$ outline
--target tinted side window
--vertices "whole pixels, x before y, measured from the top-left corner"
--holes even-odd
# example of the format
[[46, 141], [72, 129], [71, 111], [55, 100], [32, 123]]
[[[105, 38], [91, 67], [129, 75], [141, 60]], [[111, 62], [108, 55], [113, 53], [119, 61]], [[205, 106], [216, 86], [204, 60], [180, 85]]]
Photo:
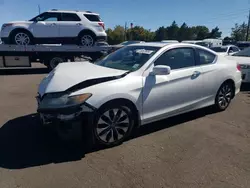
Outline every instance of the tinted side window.
[[195, 66], [195, 61], [194, 50], [190, 48], [177, 48], [168, 51], [163, 54], [155, 61], [154, 65], [166, 65], [171, 67], [171, 69], [178, 69], [182, 68]]
[[71, 13], [62, 13], [62, 21], [81, 21], [81, 20], [77, 14]]
[[213, 63], [214, 59], [215, 60], [216, 57], [217, 56], [207, 51], [201, 49], [197, 49], [197, 50], [199, 54], [199, 65], [204, 65]]
[[45, 13], [42, 15], [41, 15], [40, 19], [41, 17], [40, 21], [58, 21], [59, 20], [60, 14], [56, 13]]
[[84, 15], [89, 21], [94, 22], [101, 22], [101, 20], [99, 16], [98, 15], [88, 14], [84, 14]]

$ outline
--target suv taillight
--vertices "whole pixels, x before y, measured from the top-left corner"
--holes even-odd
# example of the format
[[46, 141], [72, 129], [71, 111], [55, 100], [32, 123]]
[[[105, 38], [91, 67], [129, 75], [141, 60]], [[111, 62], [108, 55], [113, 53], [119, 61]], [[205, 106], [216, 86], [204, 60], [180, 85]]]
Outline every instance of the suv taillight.
[[103, 22], [98, 22], [98, 23], [105, 31], [105, 26]]

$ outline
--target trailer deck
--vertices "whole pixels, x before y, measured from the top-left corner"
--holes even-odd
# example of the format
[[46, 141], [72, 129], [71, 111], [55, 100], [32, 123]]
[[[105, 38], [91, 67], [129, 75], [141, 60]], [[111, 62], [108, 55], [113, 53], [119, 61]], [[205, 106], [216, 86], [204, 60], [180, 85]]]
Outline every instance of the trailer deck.
[[97, 44], [92, 47], [84, 47], [76, 45], [67, 45], [53, 44], [31, 45], [24, 46], [18, 45], [12, 45], [0, 44], [0, 68], [17, 67], [31, 67], [31, 62], [39, 62], [45, 65], [50, 69], [52, 69], [59, 63], [70, 61], [70, 62], [74, 62], [76, 57], [77, 58], [87, 57], [91, 60], [95, 60], [106, 54], [112, 48], [106, 44]]

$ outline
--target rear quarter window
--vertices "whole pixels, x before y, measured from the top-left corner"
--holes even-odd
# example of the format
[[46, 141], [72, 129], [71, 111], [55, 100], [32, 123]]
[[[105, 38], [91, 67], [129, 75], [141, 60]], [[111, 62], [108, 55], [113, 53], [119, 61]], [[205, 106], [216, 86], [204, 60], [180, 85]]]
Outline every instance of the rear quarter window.
[[102, 21], [98, 15], [88, 14], [84, 14], [84, 15], [89, 21], [94, 22], [101, 22]]
[[212, 53], [205, 50], [199, 49], [197, 49], [198, 53], [199, 62], [198, 63], [199, 65], [203, 65], [212, 64], [214, 61], [216, 57], [217, 56]]

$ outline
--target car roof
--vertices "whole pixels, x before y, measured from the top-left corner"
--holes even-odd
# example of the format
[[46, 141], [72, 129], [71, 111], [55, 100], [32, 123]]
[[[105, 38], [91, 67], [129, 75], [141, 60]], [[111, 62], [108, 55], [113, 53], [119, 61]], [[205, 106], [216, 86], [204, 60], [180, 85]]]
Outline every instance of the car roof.
[[146, 43], [141, 43], [131, 44], [128, 46], [146, 46], [159, 47], [170, 46], [177, 47], [181, 46], [180, 47], [184, 46], [197, 47], [201, 47], [200, 45], [185, 43], [171, 43], [155, 42], [144, 42]]
[[54, 9], [46, 11], [49, 12], [53, 12], [68, 13], [76, 13], [91, 14], [98, 15], [100, 14], [89, 11], [85, 11], [73, 10], [63, 10]]
[[160, 47], [160, 48], [170, 44], [172, 43], [167, 44], [169, 43], [155, 42], [145, 42], [143, 43], [138, 43], [128, 45], [130, 46], [147, 46], [156, 47]]
[[131, 44], [127, 46], [145, 46], [154, 47], [158, 47], [162, 48], [166, 46], [173, 47], [193, 47], [205, 50], [216, 55], [216, 54], [217, 53], [212, 50], [206, 47], [194, 44], [184, 43], [170, 43], [154, 42], [144, 42], [146, 43], [141, 43]]

